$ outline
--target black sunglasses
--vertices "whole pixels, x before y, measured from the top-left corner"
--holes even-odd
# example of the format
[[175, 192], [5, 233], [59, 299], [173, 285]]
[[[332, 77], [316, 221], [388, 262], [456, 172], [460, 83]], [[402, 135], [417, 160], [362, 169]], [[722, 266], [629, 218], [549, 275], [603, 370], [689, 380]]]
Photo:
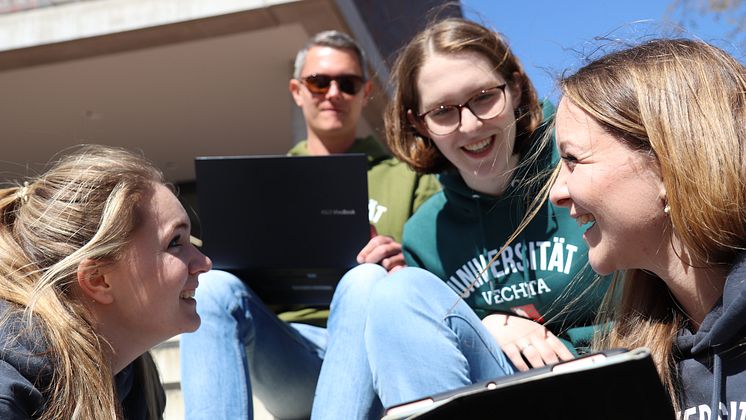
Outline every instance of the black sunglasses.
[[342, 92], [350, 95], [354, 95], [358, 93], [364, 85], [364, 81], [362, 77], [355, 75], [347, 75], [331, 76], [319, 74], [313, 74], [309, 76], [301, 78], [300, 80], [312, 94], [325, 94], [329, 91], [332, 81], [336, 82], [338, 89]]

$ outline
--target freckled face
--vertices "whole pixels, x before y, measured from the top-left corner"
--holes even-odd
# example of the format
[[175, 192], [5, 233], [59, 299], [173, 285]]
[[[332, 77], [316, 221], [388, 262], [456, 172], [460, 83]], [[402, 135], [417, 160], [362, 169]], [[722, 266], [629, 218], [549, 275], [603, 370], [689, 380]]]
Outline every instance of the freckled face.
[[[438, 135], [425, 131], [421, 134], [431, 138], [440, 151], [457, 169], [466, 182], [472, 189], [488, 194], [499, 195], [502, 191], [505, 175], [514, 167], [517, 160], [513, 153], [515, 141], [515, 123], [514, 110], [520, 102], [520, 87], [508, 85], [505, 90], [505, 106], [503, 112], [491, 119], [481, 120], [466, 108], [461, 110], [461, 125], [455, 132], [445, 135]], [[416, 83], [420, 101], [420, 109], [411, 111], [418, 115], [442, 105], [453, 105], [462, 104], [484, 89], [495, 87], [506, 83], [502, 75], [495, 71], [488, 59], [479, 53], [466, 52], [458, 54], [433, 54], [427, 57], [419, 72]]]
[[652, 270], [658, 265], [656, 261], [666, 236], [666, 217], [663, 211], [663, 200], [665, 190], [655, 158], [630, 148], [605, 130], [585, 112], [564, 97], [560, 103], [556, 117], [556, 137], [562, 160], [561, 172], [550, 193], [550, 199], [556, 205], [568, 208], [571, 216], [588, 227], [583, 236], [589, 246], [589, 261], [595, 272], [604, 275], [619, 270], [637, 268]]
[[198, 275], [211, 269], [211, 261], [190, 243], [190, 223], [185, 211], [173, 193], [163, 185], [156, 184], [151, 191], [143, 195], [139, 209], [141, 221], [122, 259], [113, 264], [107, 274], [113, 287], [115, 309], [119, 312], [119, 320], [133, 331], [137, 331], [141, 338], [149, 338], [156, 343], [183, 332], [195, 331], [201, 323], [196, 311], [196, 304], [193, 296], [198, 284]]

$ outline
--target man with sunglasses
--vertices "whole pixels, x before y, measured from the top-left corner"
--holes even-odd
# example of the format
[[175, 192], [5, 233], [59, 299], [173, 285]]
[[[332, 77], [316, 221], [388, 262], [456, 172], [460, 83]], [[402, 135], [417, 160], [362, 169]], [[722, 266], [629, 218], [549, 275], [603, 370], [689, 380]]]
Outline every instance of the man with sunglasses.
[[[275, 418], [306, 418], [310, 416], [316, 383], [327, 346], [334, 338], [334, 328], [364, 328], [352, 312], [365, 313], [362, 306], [367, 304], [367, 296], [361, 296], [359, 304], [348, 312], [337, 308], [329, 323], [329, 330], [322, 327], [329, 312], [310, 309], [276, 315], [239, 279], [228, 273], [213, 271], [204, 275], [196, 294], [202, 325], [196, 333], [183, 335], [181, 341], [181, 367], [186, 419], [253, 419], [252, 393], [258, 397]], [[372, 137], [356, 138], [356, 131], [364, 107], [372, 91], [364, 52], [352, 38], [338, 31], [325, 31], [314, 36], [296, 56], [293, 78], [289, 83], [289, 90], [305, 119], [307, 138], [291, 149], [289, 155], [301, 156], [346, 153], [365, 153], [368, 157], [369, 216], [373, 238], [358, 254], [358, 262], [380, 264], [388, 271], [404, 265], [400, 242], [404, 223], [418, 207], [441, 187], [433, 176], [418, 176], [403, 163], [391, 157], [383, 146]], [[320, 404], [371, 404], [370, 401], [335, 401], [332, 396], [319, 396]], [[338, 378], [339, 386], [356, 378]], [[335, 348], [346, 348], [347, 343], [336, 343]], [[336, 293], [345, 293], [344, 286], [340, 286]]]

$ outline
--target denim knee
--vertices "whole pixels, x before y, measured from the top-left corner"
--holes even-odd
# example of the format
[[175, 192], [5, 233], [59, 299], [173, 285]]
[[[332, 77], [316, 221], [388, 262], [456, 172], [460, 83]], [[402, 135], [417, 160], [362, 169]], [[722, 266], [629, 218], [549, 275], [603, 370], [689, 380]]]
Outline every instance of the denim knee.
[[372, 299], [377, 303], [387, 306], [395, 305], [403, 300], [409, 301], [416, 296], [426, 296], [440, 294], [446, 290], [450, 290], [440, 278], [425, 270], [414, 267], [408, 267], [396, 271], [374, 286], [372, 293]]
[[199, 286], [195, 292], [195, 298], [198, 304], [198, 309], [221, 310], [231, 310], [235, 305], [237, 300], [242, 300], [254, 294], [241, 279], [234, 275], [228, 272], [217, 270], [212, 270], [199, 276]]
[[377, 321], [374, 325], [384, 326], [392, 323], [396, 324], [415, 312], [436, 310], [439, 305], [433, 303], [445, 300], [458, 299], [453, 292], [440, 278], [425, 270], [413, 267], [408, 267], [392, 273], [374, 286], [370, 298], [368, 314], [369, 318], [375, 317]]
[[350, 270], [342, 277], [336, 288], [331, 304], [331, 308], [333, 309], [341, 305], [367, 305], [373, 286], [381, 279], [387, 275], [387, 271], [382, 266], [375, 264], [362, 264]]
[[235, 334], [244, 342], [248, 342], [253, 335], [254, 327], [254, 312], [259, 311], [263, 304], [256, 294], [238, 277], [228, 272], [217, 270], [212, 270], [199, 276], [200, 284], [196, 291], [195, 296], [197, 303], [197, 311], [202, 321], [201, 329], [215, 329], [224, 333]]

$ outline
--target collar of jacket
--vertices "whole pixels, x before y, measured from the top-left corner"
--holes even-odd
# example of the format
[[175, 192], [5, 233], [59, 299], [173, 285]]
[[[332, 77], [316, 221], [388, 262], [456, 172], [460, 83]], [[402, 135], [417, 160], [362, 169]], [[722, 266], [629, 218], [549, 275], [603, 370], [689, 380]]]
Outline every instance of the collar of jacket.
[[[364, 153], [367, 157], [369, 167], [374, 166], [381, 161], [391, 158], [391, 156], [384, 146], [377, 141], [373, 136], [369, 136], [362, 138], [356, 138], [355, 141], [349, 149], [344, 153]], [[308, 156], [312, 155], [308, 152], [307, 140], [303, 140], [294, 146], [287, 154], [291, 156]]]

